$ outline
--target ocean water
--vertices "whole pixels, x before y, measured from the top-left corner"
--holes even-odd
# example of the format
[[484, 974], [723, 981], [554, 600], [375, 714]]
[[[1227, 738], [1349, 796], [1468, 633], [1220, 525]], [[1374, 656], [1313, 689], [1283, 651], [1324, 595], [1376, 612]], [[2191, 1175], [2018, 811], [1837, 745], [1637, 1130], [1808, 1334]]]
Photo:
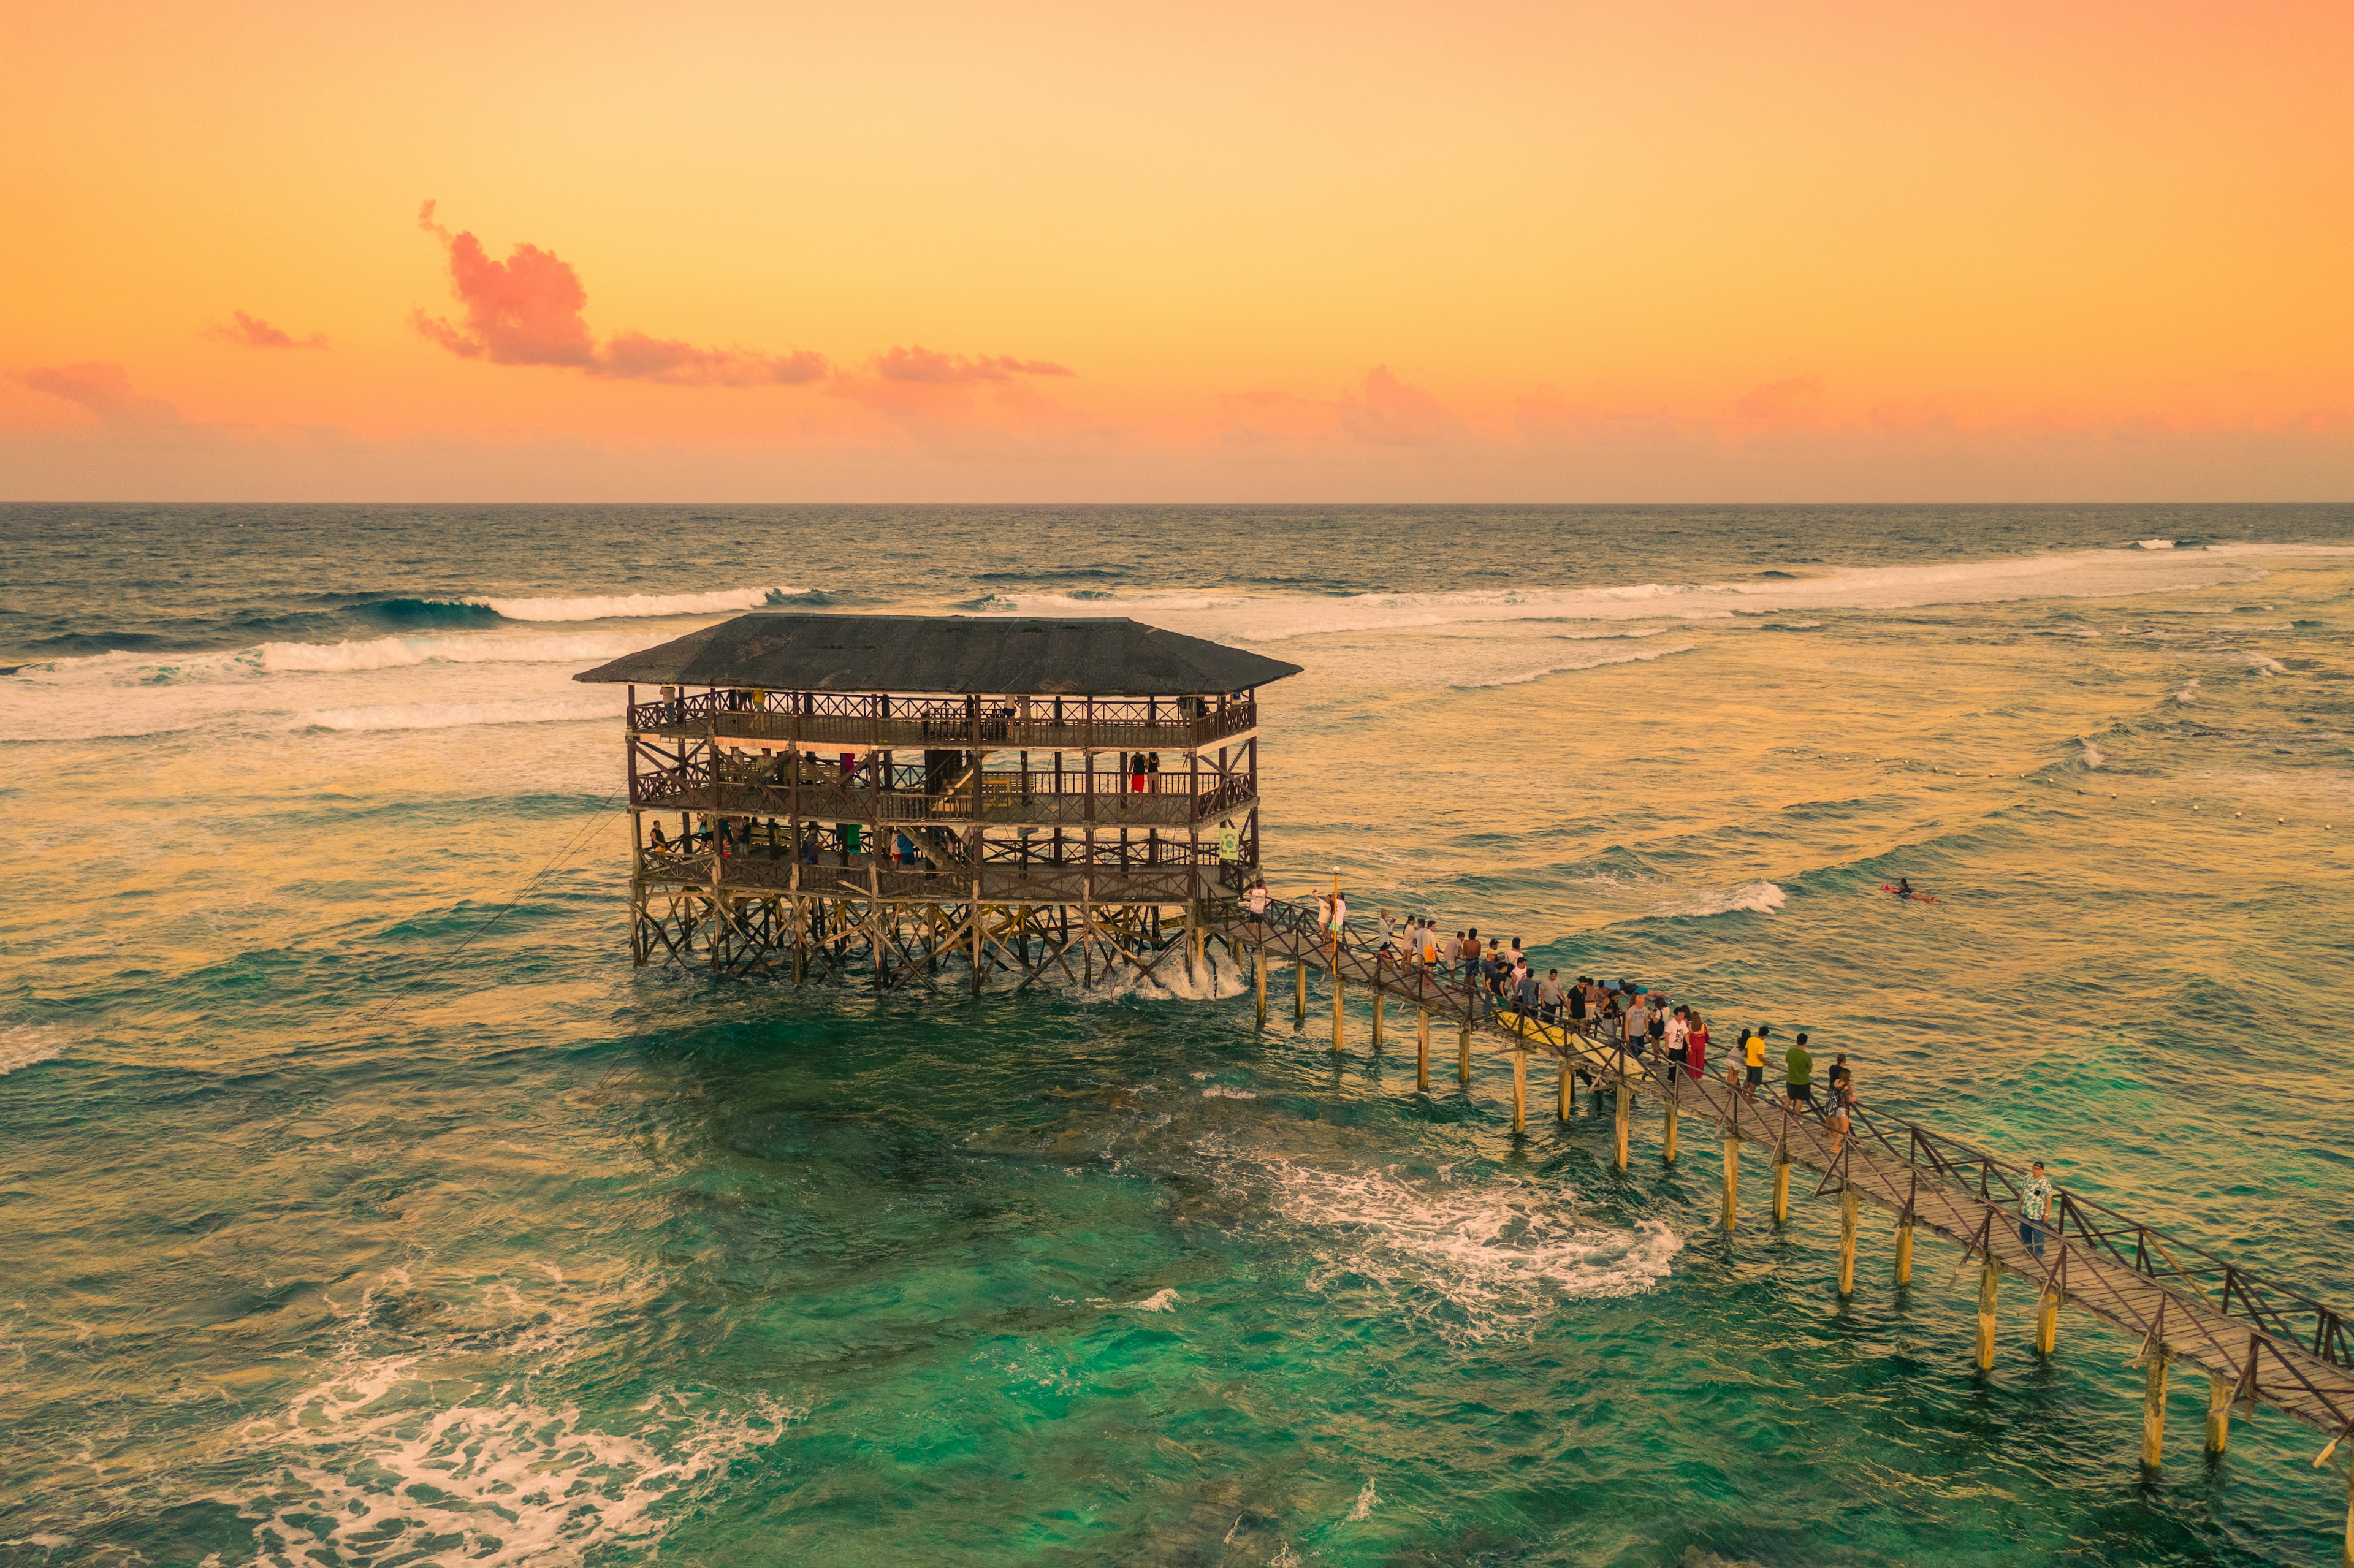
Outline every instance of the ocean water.
[[[2347, 1518], [2343, 1453], [2274, 1414], [2240, 1425], [2220, 1467], [2198, 1456], [2204, 1388], [2178, 1382], [2168, 1469], [2139, 1477], [2137, 1349], [2072, 1314], [2046, 1363], [2013, 1284], [1990, 1376], [1970, 1366], [1971, 1281], [1925, 1241], [1909, 1292], [1890, 1288], [1885, 1221], [1869, 1216], [1856, 1297], [1835, 1296], [1835, 1209], [1799, 1187], [1787, 1230], [1766, 1224], [1760, 1163], [1735, 1236], [1714, 1231], [1714, 1149], [1666, 1169], [1647, 1123], [1625, 1177], [1610, 1170], [1606, 1121], [1510, 1127], [1502, 1061], [1415, 1094], [1410, 1038], [1375, 1058], [1362, 1011], [1337, 1061], [1320, 1018], [1259, 1033], [1230, 973], [1194, 994], [871, 994], [629, 967], [616, 690], [573, 684], [571, 672], [746, 608], [1114, 613], [1263, 649], [1306, 668], [1265, 694], [1267, 846], [1279, 891], [1343, 874], [1353, 902], [1524, 938], [1546, 965], [1662, 984], [1724, 1024], [1766, 1021], [1850, 1054], [1863, 1099], [2008, 1154], [2045, 1158], [2065, 1182], [2334, 1302], [2354, 1302], [2354, 1093], [2341, 1066], [2354, 870], [2354, 508], [1774, 509], [9, 508], [0, 528], [0, 1564], [970, 1563], [2192, 1564], [2333, 1562]], [[1904, 906], [1876, 891], [1903, 874], [1940, 901]]]

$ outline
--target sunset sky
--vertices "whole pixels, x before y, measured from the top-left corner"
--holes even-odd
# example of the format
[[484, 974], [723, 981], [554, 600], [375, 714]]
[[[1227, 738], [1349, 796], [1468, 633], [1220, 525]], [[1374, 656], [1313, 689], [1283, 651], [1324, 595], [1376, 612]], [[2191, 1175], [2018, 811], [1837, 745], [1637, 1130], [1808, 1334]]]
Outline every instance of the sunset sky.
[[1320, 5], [1052, 6], [143, 5], [98, 3], [17, 10], [0, 73], [7, 243], [0, 252], [0, 499], [559, 500], [2344, 500], [2354, 485], [2354, 8], [2342, 4]]

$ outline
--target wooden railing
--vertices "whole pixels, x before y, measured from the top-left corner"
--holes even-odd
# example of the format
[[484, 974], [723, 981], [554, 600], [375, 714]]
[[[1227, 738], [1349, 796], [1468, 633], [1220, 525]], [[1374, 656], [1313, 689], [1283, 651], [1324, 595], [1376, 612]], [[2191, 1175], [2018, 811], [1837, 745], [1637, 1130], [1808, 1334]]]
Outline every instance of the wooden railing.
[[722, 689], [634, 705], [628, 712], [633, 733], [706, 735], [813, 748], [830, 744], [941, 749], [968, 748], [1053, 750], [1187, 749], [1242, 735], [1257, 726], [1256, 699], [1242, 696], [1200, 703], [1193, 699], [1064, 699], [1058, 716], [1050, 699], [1033, 699], [1026, 718], [1017, 705], [1001, 700], [970, 706], [961, 699], [884, 697], [876, 694], [767, 693], [756, 701], [751, 693]]
[[[2081, 1295], [2094, 1287], [2094, 1274], [2119, 1266], [2189, 1307], [2221, 1315], [2252, 1330], [2285, 1387], [2295, 1383], [2343, 1422], [2354, 1422], [2341, 1392], [2323, 1391], [2281, 1350], [2286, 1346], [2331, 1368], [2354, 1369], [2354, 1341], [2344, 1313], [2295, 1289], [2264, 1278], [2167, 1232], [2120, 1214], [2105, 1203], [2054, 1184], [2052, 1214], [2040, 1225], [2047, 1249], [2013, 1265], [2039, 1274], [2046, 1288]], [[1444, 976], [1454, 966], [1444, 956], [1437, 972], [1424, 969], [1417, 959], [1383, 963], [1376, 945], [1361, 935], [1344, 934], [1337, 944], [1319, 926], [1309, 900], [1271, 902], [1263, 919], [1268, 932], [1310, 940], [1327, 966], [1341, 968], [1344, 977], [1555, 1051], [1575, 1049], [1585, 1065], [1663, 1097], [1679, 1097], [1689, 1077], [1626, 1042], [1605, 1037], [1595, 1020], [1539, 1023], [1487, 994], [1480, 980], [1451, 984]], [[1905, 1118], [1867, 1110], [1851, 1105], [1849, 1150], [1863, 1144], [1894, 1159], [1914, 1179], [1964, 1195], [2012, 1224], [2031, 1175], [2026, 1169]], [[2170, 1329], [2146, 1307], [2110, 1291], [2101, 1309], [2147, 1333], [2199, 1337], [2197, 1322], [2178, 1313]], [[1817, 1140], [1824, 1169], [1843, 1155], [1822, 1141], [1829, 1129], [1826, 1108], [1788, 1112]], [[1222, 900], [1212, 912], [1233, 927], [1253, 918], [1237, 900]], [[2253, 1350], [2243, 1375], [2252, 1388], [2259, 1374]]]

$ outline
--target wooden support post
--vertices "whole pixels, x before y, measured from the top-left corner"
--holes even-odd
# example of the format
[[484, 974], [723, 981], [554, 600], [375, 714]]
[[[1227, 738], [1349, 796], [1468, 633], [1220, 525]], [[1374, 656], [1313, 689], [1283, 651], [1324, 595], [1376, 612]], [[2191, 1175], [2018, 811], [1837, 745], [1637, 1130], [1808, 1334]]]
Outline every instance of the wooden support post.
[[1895, 1250], [1894, 1284], [1901, 1288], [1909, 1287], [1912, 1267], [1914, 1224], [1909, 1212], [1898, 1218], [1895, 1229]]
[[1303, 1028], [1307, 1006], [1307, 987], [1306, 964], [1304, 960], [1295, 959], [1295, 1030]]
[[1384, 1040], [1384, 1019], [1385, 998], [1384, 993], [1376, 989], [1373, 998], [1371, 1048], [1374, 1054], [1381, 1054]]
[[1622, 1080], [1617, 1087], [1614, 1145], [1616, 1168], [1621, 1171], [1627, 1171], [1628, 1163], [1629, 1126], [1632, 1095], [1631, 1087]]
[[2039, 1308], [2035, 1341], [2038, 1353], [2049, 1357], [2055, 1350], [2058, 1316], [2062, 1296], [2055, 1287], [2047, 1286], [2039, 1299]]
[[1734, 1232], [1736, 1224], [1739, 1159], [1741, 1141], [1736, 1132], [1728, 1128], [1723, 1138], [1723, 1226], [1729, 1233]]
[[1263, 1031], [1267, 1021], [1267, 965], [1264, 946], [1256, 949], [1254, 965], [1257, 1024]]
[[1516, 1136], [1525, 1133], [1526, 1081], [1527, 1054], [1524, 1050], [1515, 1050], [1512, 1054], [1512, 1121], [1513, 1131]]
[[2225, 1454], [2228, 1443], [2231, 1407], [2233, 1390], [2232, 1380], [2211, 1372], [2209, 1379], [2210, 1403], [2206, 1424], [2205, 1452], [2210, 1458], [2220, 1458]]
[[1564, 1056], [1559, 1063], [1556, 1113], [1558, 1121], [1565, 1122], [1572, 1118], [1575, 1107], [1574, 1074], [1572, 1064], [1567, 1056]]
[[1418, 1009], [1417, 1043], [1417, 1090], [1426, 1092], [1429, 1086], [1430, 1025], [1428, 1009]]
[[2341, 1556], [2341, 1568], [2354, 1568], [2354, 1467], [2349, 1467], [2348, 1483], [2348, 1520], [2346, 1538]]
[[2166, 1402], [2172, 1351], [2161, 1343], [2152, 1347], [2147, 1359], [2140, 1460], [2145, 1468], [2155, 1470], [2161, 1466]]
[[[1664, 1107], [1663, 1129], [1663, 1162], [1672, 1165], [1677, 1160], [1679, 1108], [1675, 1101], [1670, 1098]], [[1567, 1071], [1564, 1065], [1564, 1079]]]
[[1778, 1226], [1787, 1223], [1791, 1165], [1786, 1147], [1777, 1147], [1775, 1154], [1774, 1166], [1773, 1217], [1775, 1224]]
[[1995, 1322], [1999, 1277], [1999, 1265], [1989, 1248], [1984, 1261], [1978, 1291], [1976, 1351], [1976, 1366], [1982, 1372], [1990, 1370], [1993, 1358]]
[[1458, 1084], [1468, 1086], [1470, 1080], [1471, 1025], [1468, 1022], [1461, 1024], [1458, 1041]]
[[1853, 1295], [1857, 1249], [1858, 1198], [1854, 1188], [1842, 1181], [1840, 1195], [1840, 1224], [1839, 1294], [1843, 1298]]
[[1344, 983], [1336, 967], [1332, 979], [1332, 1033], [1331, 1053], [1338, 1054], [1343, 1051], [1343, 1018]]

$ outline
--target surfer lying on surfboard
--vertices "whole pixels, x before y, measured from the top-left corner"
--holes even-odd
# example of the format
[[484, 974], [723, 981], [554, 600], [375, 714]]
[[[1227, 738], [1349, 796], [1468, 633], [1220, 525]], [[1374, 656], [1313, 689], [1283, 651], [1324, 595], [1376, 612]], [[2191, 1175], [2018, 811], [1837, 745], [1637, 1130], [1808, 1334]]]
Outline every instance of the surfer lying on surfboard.
[[1910, 887], [1908, 879], [1901, 877], [1895, 885], [1883, 885], [1882, 889], [1902, 898], [1931, 903], [1936, 902], [1935, 897], [1916, 892]]

